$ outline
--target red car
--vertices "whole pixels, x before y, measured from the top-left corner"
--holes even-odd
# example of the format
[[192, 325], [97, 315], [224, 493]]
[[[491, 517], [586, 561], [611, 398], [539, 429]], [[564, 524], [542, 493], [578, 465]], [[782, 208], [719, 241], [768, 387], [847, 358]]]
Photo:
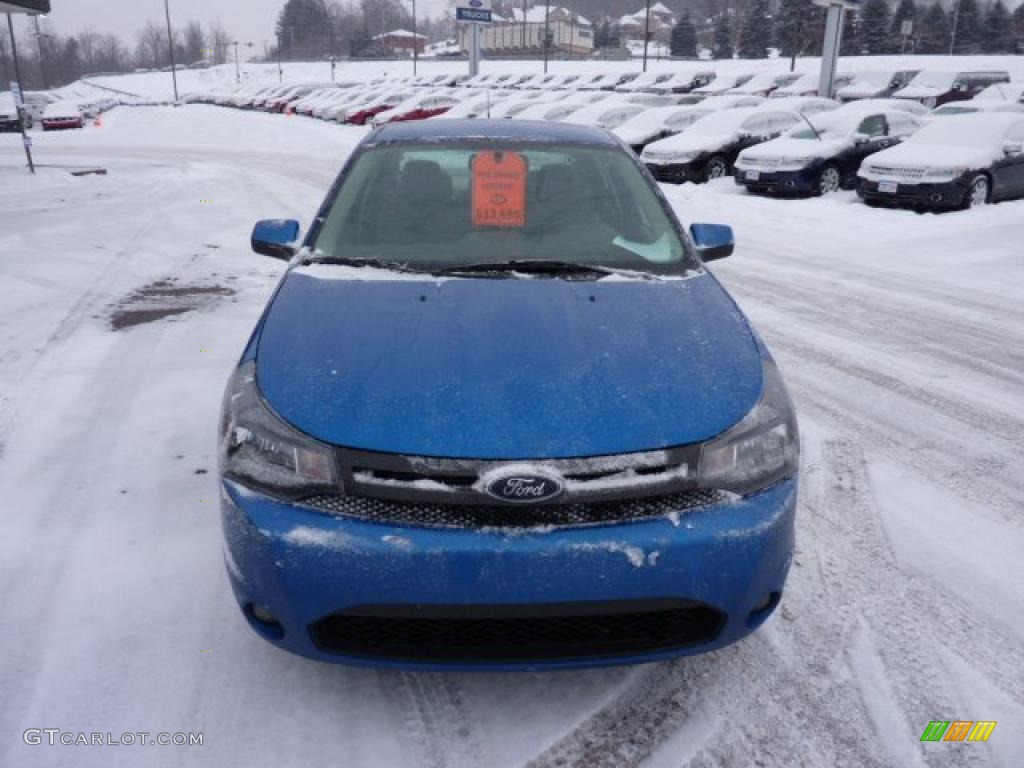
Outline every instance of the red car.
[[44, 111], [41, 119], [43, 131], [71, 129], [80, 129], [84, 127], [84, 117], [82, 111], [76, 104], [65, 102], [57, 102], [48, 105]]
[[428, 95], [408, 100], [393, 109], [382, 112], [371, 120], [375, 126], [391, 122], [411, 121], [424, 119], [439, 115], [451, 109], [459, 100], [453, 96], [445, 95]]

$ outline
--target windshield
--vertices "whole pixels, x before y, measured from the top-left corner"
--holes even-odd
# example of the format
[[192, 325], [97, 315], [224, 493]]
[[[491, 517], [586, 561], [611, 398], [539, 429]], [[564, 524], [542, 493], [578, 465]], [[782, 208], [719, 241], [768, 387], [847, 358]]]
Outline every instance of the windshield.
[[933, 116], [938, 116], [964, 114], [970, 114], [979, 111], [978, 107], [959, 105], [947, 105], [933, 111]]
[[787, 134], [788, 138], [797, 139], [814, 140], [842, 139], [847, 137], [866, 115], [862, 116], [838, 116], [821, 115], [806, 118], [813, 126], [813, 130], [807, 122], [802, 121]]
[[859, 86], [875, 86], [882, 88], [887, 87], [892, 80], [894, 72], [865, 72], [857, 74], [852, 84], [854, 87]]
[[702, 117], [691, 125], [689, 132], [721, 138], [736, 132], [753, 111], [749, 109], [731, 109], [712, 112]]
[[921, 72], [910, 81], [907, 87], [921, 87], [936, 88], [945, 90], [950, 88], [955, 80], [956, 74], [951, 72]]
[[971, 117], [964, 117], [957, 120], [941, 120], [928, 124], [907, 140], [908, 143], [971, 147], [997, 146], [1002, 140], [1007, 130], [1005, 123], [997, 120], [992, 122]]
[[331, 205], [313, 246], [317, 258], [372, 259], [430, 271], [473, 264], [518, 260], [545, 260], [657, 273], [679, 273], [688, 258], [672, 220], [634, 160], [622, 149], [592, 146], [470, 141], [427, 144], [411, 142], [373, 147], [359, 154]]

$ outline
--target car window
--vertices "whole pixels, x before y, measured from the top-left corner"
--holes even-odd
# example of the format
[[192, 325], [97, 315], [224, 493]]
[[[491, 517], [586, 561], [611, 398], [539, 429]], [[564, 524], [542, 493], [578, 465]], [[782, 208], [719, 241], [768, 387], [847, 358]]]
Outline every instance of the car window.
[[887, 124], [884, 116], [880, 115], [871, 115], [862, 120], [857, 129], [857, 132], [864, 134], [872, 138], [882, 137], [887, 135]]
[[751, 118], [744, 122], [742, 127], [742, 131], [754, 136], [767, 136], [771, 131], [771, 115], [758, 115]]
[[889, 126], [889, 135], [897, 137], [905, 137], [911, 135], [917, 130], [919, 126], [918, 122], [908, 115], [889, 115], [887, 119]]
[[[474, 141], [438, 144], [405, 143], [372, 147], [359, 154], [330, 206], [314, 244], [315, 253], [328, 257], [375, 258], [427, 269], [515, 259], [554, 260], [657, 272], [676, 272], [687, 256], [674, 224], [642, 170], [627, 152], [614, 148]], [[481, 184], [496, 177], [504, 162], [508, 188], [482, 198]]]

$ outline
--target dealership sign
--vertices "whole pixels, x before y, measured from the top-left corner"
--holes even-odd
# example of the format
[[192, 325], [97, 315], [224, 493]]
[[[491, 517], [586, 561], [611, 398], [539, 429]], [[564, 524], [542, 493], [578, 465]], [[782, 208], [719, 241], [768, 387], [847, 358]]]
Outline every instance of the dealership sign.
[[0, 13], [16, 13], [47, 14], [51, 12], [51, 4], [50, 0], [0, 0]]
[[461, 21], [484, 23], [490, 23], [492, 20], [492, 9], [491, 0], [457, 0], [456, 5], [456, 20]]

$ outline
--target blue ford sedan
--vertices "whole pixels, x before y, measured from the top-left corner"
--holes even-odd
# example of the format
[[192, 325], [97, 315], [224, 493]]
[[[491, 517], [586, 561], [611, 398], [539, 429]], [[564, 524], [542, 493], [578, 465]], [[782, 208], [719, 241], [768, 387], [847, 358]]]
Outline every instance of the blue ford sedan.
[[604, 131], [552, 123], [453, 120], [390, 125], [369, 134], [347, 162], [301, 243], [296, 221], [260, 221], [252, 234], [255, 251], [290, 261], [227, 386], [220, 427], [221, 498], [227, 569], [241, 610], [255, 632], [285, 650], [325, 661], [421, 668], [505, 669], [637, 663], [718, 649], [752, 633], [779, 604], [792, 556], [799, 445], [795, 414], [777, 367], [756, 332], [703, 262], [732, 253], [730, 228], [698, 223], [684, 231], [650, 176], [625, 145]]

